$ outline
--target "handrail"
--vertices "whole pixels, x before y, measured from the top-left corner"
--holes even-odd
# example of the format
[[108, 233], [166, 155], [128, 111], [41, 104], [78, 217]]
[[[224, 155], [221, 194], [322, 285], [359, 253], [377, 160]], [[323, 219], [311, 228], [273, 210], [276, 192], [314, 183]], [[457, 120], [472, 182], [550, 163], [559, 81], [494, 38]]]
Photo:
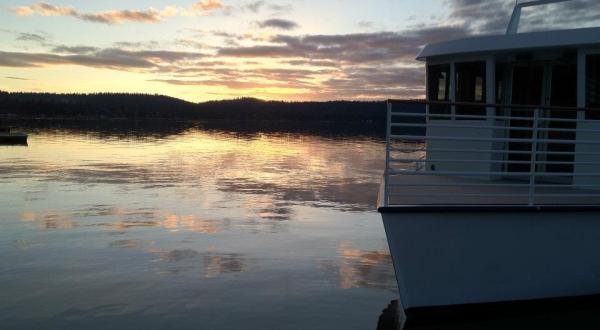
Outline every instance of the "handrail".
[[391, 103], [387, 103], [387, 119], [386, 140], [388, 141], [386, 144], [386, 166], [384, 176], [384, 205], [386, 208], [389, 204], [389, 182], [390, 170], [389, 166], [391, 157], [391, 143], [390, 145], [391, 137], [391, 133], [392, 129], [390, 125], [392, 121], [392, 107]]
[[[392, 100], [387, 101], [386, 154], [384, 206], [431, 204], [449, 204], [468, 205], [499, 204], [522, 205], [573, 204], [600, 205], [600, 122], [572, 115], [567, 118], [554, 111], [600, 111], [600, 109], [525, 105], [513, 105], [455, 102], [429, 102], [421, 100]], [[409, 109], [398, 108], [397, 103], [406, 104], [437, 105], [503, 109], [519, 108], [532, 111], [498, 115], [487, 111], [485, 115], [451, 115], [415, 111], [414, 106]], [[464, 120], [460, 117], [471, 119], [503, 119], [499, 120]]]
[[518, 32], [521, 16], [522, 8], [543, 5], [571, 1], [569, 0], [534, 0], [532, 1], [526, 2], [516, 3], [512, 13], [511, 18], [507, 27], [506, 33], [507, 35], [519, 33]]
[[485, 103], [469, 102], [434, 101], [429, 101], [418, 99], [407, 100], [397, 99], [388, 99], [387, 103], [417, 104], [428, 105], [435, 105], [458, 106], [486, 108], [515, 108], [519, 110], [534, 110], [538, 109], [543, 110], [572, 111], [585, 112], [583, 111], [600, 112], [600, 108], [576, 107], [556, 106], [534, 105], [512, 104]]

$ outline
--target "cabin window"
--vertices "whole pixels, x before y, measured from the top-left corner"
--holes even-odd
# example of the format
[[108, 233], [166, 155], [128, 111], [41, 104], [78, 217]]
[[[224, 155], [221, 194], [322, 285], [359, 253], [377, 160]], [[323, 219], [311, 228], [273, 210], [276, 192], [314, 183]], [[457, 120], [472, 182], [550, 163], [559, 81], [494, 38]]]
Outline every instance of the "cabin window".
[[[506, 103], [507, 91], [507, 77], [510, 77], [506, 73], [508, 65], [504, 63], [497, 63], [495, 70], [495, 83], [496, 97], [495, 102], [497, 105]], [[503, 116], [505, 113], [505, 109], [501, 108], [496, 108], [496, 116]]]
[[[456, 74], [455, 78], [456, 84], [456, 102], [461, 103], [486, 103], [486, 65], [485, 61], [457, 63], [455, 67]], [[486, 115], [486, 111], [485, 107], [476, 105], [461, 105], [456, 107], [456, 115], [484, 116]], [[462, 118], [465, 119], [474, 119], [472, 118]]]
[[[450, 64], [444, 64], [442, 65], [430, 65], [428, 68], [428, 100], [431, 101], [450, 102]], [[449, 115], [451, 112], [451, 107], [448, 105], [429, 105], [429, 113], [432, 115]], [[440, 116], [435, 116], [431, 119], [440, 119]]]
[[[596, 54], [594, 55], [588, 55], [586, 59], [586, 107], [594, 109], [600, 109], [600, 54]], [[600, 111], [593, 111], [589, 110], [587, 114], [586, 118], [592, 120], [600, 120]]]

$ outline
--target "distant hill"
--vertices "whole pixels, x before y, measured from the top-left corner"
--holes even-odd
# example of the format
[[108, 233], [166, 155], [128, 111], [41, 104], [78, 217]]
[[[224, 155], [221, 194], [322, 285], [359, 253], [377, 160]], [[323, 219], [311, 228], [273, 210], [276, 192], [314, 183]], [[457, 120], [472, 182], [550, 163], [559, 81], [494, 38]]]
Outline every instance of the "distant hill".
[[[193, 103], [170, 97], [159, 95], [98, 93], [94, 94], [14, 93], [0, 92], [0, 116], [22, 118], [48, 118], [83, 119], [110, 118], [131, 119], [154, 119], [161, 118], [189, 120], [229, 120], [234, 121], [249, 120], [268, 121], [275, 120], [298, 121], [329, 121], [358, 122], [365, 121], [377, 123], [384, 123], [386, 119], [386, 111], [385, 102], [340, 101], [322, 102], [299, 102], [265, 101], [253, 98], [246, 98], [198, 103]], [[416, 112], [422, 111], [423, 105], [413, 105]]]
[[94, 94], [62, 94], [40, 93], [12, 93], [0, 92], [0, 114], [31, 118], [36, 117], [61, 118], [95, 118], [99, 117], [114, 118], [151, 118], [180, 116], [185, 117], [187, 113], [192, 113], [196, 105], [179, 99], [158, 95], [130, 94], [108, 94], [104, 93]]

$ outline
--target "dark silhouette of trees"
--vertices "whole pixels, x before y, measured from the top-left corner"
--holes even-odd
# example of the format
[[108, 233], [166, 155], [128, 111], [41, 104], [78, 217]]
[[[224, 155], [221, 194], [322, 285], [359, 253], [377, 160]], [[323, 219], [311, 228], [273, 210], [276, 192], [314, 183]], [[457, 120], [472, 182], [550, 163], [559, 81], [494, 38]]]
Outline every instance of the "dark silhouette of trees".
[[[253, 98], [245, 98], [197, 103], [193, 103], [170, 97], [160, 95], [103, 93], [93, 94], [12, 93], [0, 92], [0, 115], [5, 117], [28, 118], [100, 119], [151, 119], [212, 120], [240, 121], [244, 120], [267, 121], [275, 120], [296, 121], [327, 121], [384, 123], [386, 119], [386, 107], [384, 102], [337, 101], [325, 102], [299, 102], [265, 101]], [[422, 110], [420, 105], [407, 105], [414, 107], [417, 112]]]

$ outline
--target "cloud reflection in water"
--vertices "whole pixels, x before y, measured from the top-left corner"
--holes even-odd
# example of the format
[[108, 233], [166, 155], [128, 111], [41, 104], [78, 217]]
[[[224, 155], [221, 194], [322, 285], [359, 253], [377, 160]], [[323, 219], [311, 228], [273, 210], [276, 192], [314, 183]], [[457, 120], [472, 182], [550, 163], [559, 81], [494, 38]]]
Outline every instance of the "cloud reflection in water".
[[393, 291], [397, 290], [393, 269], [390, 267], [391, 261], [391, 257], [388, 250], [377, 250], [367, 251], [358, 249], [352, 246], [351, 242], [347, 241], [339, 244], [338, 249], [339, 259], [335, 261], [322, 261], [320, 265], [322, 269], [332, 272], [337, 273], [339, 287], [344, 289], [357, 288], [371, 288], [384, 289]]
[[[343, 210], [358, 211], [372, 210], [375, 205], [379, 175], [382, 171], [383, 155], [381, 142], [369, 138], [355, 139], [339, 138], [335, 139], [306, 135], [276, 134], [259, 134], [232, 137], [230, 133], [201, 131], [192, 129], [183, 134], [161, 139], [135, 140], [137, 148], [131, 148], [132, 142], [122, 137], [116, 140], [107, 135], [101, 139], [91, 136], [55, 133], [43, 133], [38, 137], [33, 135], [30, 150], [37, 158], [16, 155], [4, 164], [0, 164], [0, 181], [22, 178], [28, 178], [43, 182], [62, 182], [76, 186], [115, 185], [124, 191], [145, 190], [177, 189], [180, 198], [207, 200], [206, 193], [222, 192], [226, 194], [271, 195], [279, 200], [315, 206], [327, 207], [332, 206]], [[61, 139], [61, 144], [43, 145], [38, 146], [41, 139]], [[216, 207], [219, 199], [206, 206]]]
[[180, 274], [185, 272], [192, 273], [196, 273], [198, 268], [200, 269], [199, 273], [202, 278], [217, 278], [223, 275], [234, 273], [241, 273], [247, 270], [249, 261], [243, 254], [233, 253], [220, 253], [212, 251], [200, 252], [189, 249], [180, 249], [182, 250], [160, 251], [149, 251], [159, 255], [161, 261], [167, 262], [161, 266], [161, 272], [172, 274]]
[[[207, 219], [194, 215], [178, 215], [166, 211], [146, 209], [128, 210], [119, 207], [97, 206], [82, 210], [77, 210], [70, 212], [59, 212], [55, 211], [41, 212], [24, 211], [20, 215], [20, 219], [24, 222], [35, 223], [38, 229], [73, 229], [79, 227], [104, 227], [117, 230], [121, 230], [150, 227], [151, 228], [163, 228], [172, 231], [176, 231], [183, 230], [206, 234], [215, 234], [224, 230], [230, 226], [230, 222], [227, 218], [221, 221]], [[96, 218], [101, 218], [96, 221], [93, 220]]]

